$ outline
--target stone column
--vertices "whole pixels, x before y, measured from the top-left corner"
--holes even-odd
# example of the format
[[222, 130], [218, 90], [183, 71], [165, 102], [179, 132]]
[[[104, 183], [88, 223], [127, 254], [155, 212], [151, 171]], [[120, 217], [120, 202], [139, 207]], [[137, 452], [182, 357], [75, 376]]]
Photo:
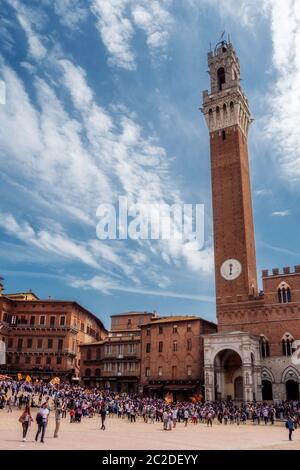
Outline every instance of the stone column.
[[[216, 380], [215, 388], [220, 395], [220, 396], [223, 400], [224, 396], [224, 368], [220, 366], [216, 366], [215, 368]], [[219, 398], [216, 395], [215, 399]]]
[[259, 366], [255, 366], [253, 369], [253, 373], [254, 383], [253, 392], [254, 390], [256, 400], [258, 401], [262, 401], [262, 393], [261, 374], [261, 367]]
[[253, 382], [252, 369], [251, 364], [243, 364], [242, 371], [243, 369], [243, 378], [244, 398], [243, 396], [244, 401], [252, 401], [253, 399]]
[[0, 364], [6, 364], [6, 346], [4, 341], [0, 340]]
[[204, 374], [205, 380], [205, 400], [210, 401], [214, 401], [215, 399], [215, 388], [214, 371], [214, 367], [212, 366], [205, 366]]

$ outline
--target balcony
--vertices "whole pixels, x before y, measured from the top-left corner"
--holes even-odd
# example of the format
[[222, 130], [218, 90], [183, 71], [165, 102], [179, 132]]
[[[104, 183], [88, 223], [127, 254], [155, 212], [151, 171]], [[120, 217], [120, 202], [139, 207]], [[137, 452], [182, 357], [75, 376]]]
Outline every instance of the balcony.
[[102, 377], [108, 378], [108, 377], [117, 379], [120, 378], [126, 378], [139, 377], [139, 370], [134, 370], [136, 371], [102, 371], [101, 374]]
[[14, 353], [33, 354], [48, 354], [50, 353], [54, 355], [61, 354], [65, 354], [69, 355], [76, 356], [76, 354], [72, 349], [68, 348], [61, 349], [49, 348], [38, 348], [34, 347], [30, 348], [25, 347], [21, 348], [15, 347], [13, 348], [7, 348], [7, 352], [10, 353]]
[[48, 330], [53, 331], [70, 331], [77, 334], [80, 330], [78, 328], [72, 325], [44, 325], [25, 323], [27, 322], [23, 323], [13, 324], [11, 323], [10, 322], [9, 327], [15, 330], [24, 330], [22, 331], [30, 330], [28, 331], [36, 330], [40, 330], [44, 331]]

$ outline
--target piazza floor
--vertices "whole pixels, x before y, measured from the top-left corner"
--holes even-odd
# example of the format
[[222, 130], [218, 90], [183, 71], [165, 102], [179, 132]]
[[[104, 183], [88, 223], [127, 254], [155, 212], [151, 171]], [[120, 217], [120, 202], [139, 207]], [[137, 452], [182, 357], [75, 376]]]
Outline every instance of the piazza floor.
[[[21, 424], [17, 421], [21, 413], [17, 409], [10, 413], [5, 410], [0, 410], [0, 450], [25, 450], [38, 449], [57, 450], [61, 449], [68, 450], [145, 450], [199, 450], [222, 449], [226, 450], [251, 449], [264, 450], [271, 449], [278, 450], [282, 449], [295, 450], [300, 450], [300, 429], [295, 430], [292, 443], [288, 441], [288, 434], [284, 424], [266, 425], [262, 424], [258, 426], [251, 424], [237, 426], [236, 424], [227, 426], [216, 424], [210, 429], [204, 424], [193, 425], [189, 423], [187, 428], [180, 422], [173, 431], [162, 431], [162, 423], [144, 423], [140, 419], [135, 423], [130, 423], [126, 419], [110, 418], [106, 420], [106, 431], [100, 431], [100, 418], [84, 418], [81, 423], [69, 423], [69, 417], [62, 420], [59, 436], [57, 440], [53, 438], [54, 422], [54, 413], [50, 414], [44, 444], [33, 440], [38, 425], [33, 422], [27, 436], [27, 441], [23, 443], [21, 437]], [[36, 410], [32, 414], [35, 419]]]

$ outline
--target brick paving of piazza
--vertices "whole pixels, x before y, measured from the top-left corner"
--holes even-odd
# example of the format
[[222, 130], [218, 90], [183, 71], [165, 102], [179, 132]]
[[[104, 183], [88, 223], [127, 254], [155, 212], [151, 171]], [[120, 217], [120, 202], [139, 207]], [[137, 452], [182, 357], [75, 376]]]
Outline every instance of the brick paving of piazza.
[[248, 449], [277, 449], [300, 450], [300, 428], [294, 432], [292, 443], [288, 441], [288, 434], [283, 423], [277, 423], [273, 426], [261, 424], [257, 425], [250, 424], [236, 426], [236, 424], [226, 426], [215, 423], [212, 428], [208, 428], [206, 424], [195, 424], [189, 423], [186, 429], [183, 423], [177, 424], [176, 430], [168, 431], [162, 431], [162, 423], [145, 423], [140, 419], [135, 423], [130, 423], [126, 419], [110, 418], [106, 420], [107, 430], [100, 431], [100, 419], [97, 415], [93, 418], [84, 418], [81, 423], [70, 423], [68, 417], [62, 420], [60, 434], [57, 440], [53, 438], [54, 424], [54, 413], [51, 412], [45, 438], [45, 443], [35, 442], [34, 437], [37, 427], [34, 421], [28, 431], [27, 442], [22, 442], [21, 425], [18, 421], [21, 411], [15, 409], [11, 414], [4, 410], [0, 410], [0, 450], [21, 450], [42, 449], [53, 450], [66, 449], [73, 450], [129, 450], [133, 449], [164, 450], [171, 450]]

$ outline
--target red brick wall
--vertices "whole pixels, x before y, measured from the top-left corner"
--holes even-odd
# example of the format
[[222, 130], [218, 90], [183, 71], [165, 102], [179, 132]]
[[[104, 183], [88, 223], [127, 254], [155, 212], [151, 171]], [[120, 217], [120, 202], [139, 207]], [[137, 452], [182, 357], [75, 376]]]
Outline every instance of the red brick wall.
[[[218, 131], [210, 134], [211, 162], [212, 194], [214, 225], [214, 246], [215, 260], [216, 294], [217, 299], [237, 294], [243, 295], [245, 300], [251, 291], [252, 284], [257, 292], [255, 247], [252, 212], [247, 144], [246, 140], [240, 130], [235, 126], [226, 129], [226, 140], [222, 139], [222, 132]], [[242, 263], [242, 273], [236, 280], [229, 282], [223, 279], [220, 274], [220, 267], [227, 258], [235, 258]]]
[[[203, 340], [200, 334], [207, 333], [211, 333], [216, 331], [216, 326], [212, 324], [204, 322], [200, 319], [199, 320], [174, 322], [151, 324], [142, 328], [141, 378], [141, 383], [145, 385], [149, 380], [153, 380], [157, 381], [162, 380], [198, 380], [203, 378]], [[187, 347], [188, 338], [192, 340], [192, 350], [188, 352]], [[177, 352], [173, 352], [173, 341], [177, 340]], [[151, 344], [151, 352], [147, 354], [146, 349], [147, 342]], [[191, 366], [193, 373], [189, 376], [187, 375], [187, 366]], [[150, 367], [151, 376], [146, 378], [146, 368]], [[163, 342], [163, 351], [159, 353], [159, 342]], [[177, 366], [176, 377], [174, 376], [172, 366]], [[173, 325], [177, 325], [177, 333], [173, 333]], [[162, 377], [158, 373], [159, 367], [162, 367]], [[187, 331], [187, 325], [191, 325], [191, 331]], [[159, 333], [159, 327], [163, 328], [162, 334]], [[150, 335], [147, 335], [147, 329], [150, 329]]]
[[244, 304], [231, 304], [220, 306], [220, 310], [219, 317], [220, 321], [218, 327], [218, 331], [246, 331], [256, 335], [264, 335], [269, 340], [270, 346], [270, 356], [274, 356], [281, 355], [282, 348], [281, 343], [282, 338], [285, 333], [290, 333], [294, 339], [300, 339], [300, 305], [290, 304], [264, 305], [263, 299], [261, 302], [255, 301]]
[[132, 329], [133, 330], [139, 328], [143, 324], [148, 323], [154, 317], [153, 313], [135, 314], [135, 312], [128, 312], [128, 314], [113, 315], [111, 318], [111, 331], [115, 332], [118, 331], [124, 331]]
[[278, 303], [278, 296], [277, 291], [279, 286], [281, 282], [285, 282], [289, 285], [291, 292], [291, 298], [292, 302], [300, 302], [300, 273], [291, 272], [290, 274], [280, 274], [277, 276], [271, 275], [263, 277], [263, 285], [265, 304], [271, 304]]

